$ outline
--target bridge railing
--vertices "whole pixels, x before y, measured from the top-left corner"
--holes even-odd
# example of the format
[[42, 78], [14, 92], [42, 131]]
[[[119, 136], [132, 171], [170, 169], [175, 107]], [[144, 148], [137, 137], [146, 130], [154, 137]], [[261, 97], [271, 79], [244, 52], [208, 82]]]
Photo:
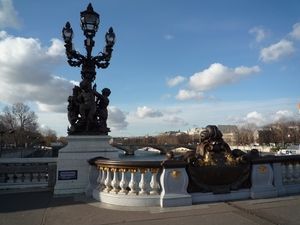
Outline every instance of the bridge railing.
[[272, 172], [272, 177], [271, 183], [277, 192], [278, 196], [282, 196], [288, 194], [300, 194], [300, 155], [291, 155], [289, 156], [272, 156], [260, 157], [252, 159], [253, 167], [252, 171], [257, 170], [255, 171], [260, 171], [261, 174], [265, 174], [266, 166], [270, 165]]
[[0, 160], [0, 190], [9, 189], [20, 189], [36, 187], [54, 187], [56, 180], [56, 164], [57, 158], [5, 158]]
[[253, 199], [267, 198], [281, 196], [288, 194], [300, 194], [300, 156], [259, 156], [251, 159], [252, 166], [251, 177], [251, 188], [241, 189], [227, 194], [199, 193], [187, 193], [188, 177], [186, 170], [187, 163], [179, 160], [167, 160], [159, 162], [139, 161], [125, 161], [95, 160], [91, 167], [89, 175], [89, 185], [86, 191], [87, 196], [92, 196], [99, 201], [117, 205], [130, 206], [144, 206], [159, 205], [163, 207], [185, 205], [190, 205], [194, 203], [198, 203], [252, 198]]
[[106, 192], [122, 193], [129, 194], [139, 195], [144, 194], [152, 194], [157, 195], [160, 187], [157, 177], [158, 172], [161, 168], [160, 162], [144, 161], [116, 161], [98, 160], [95, 162], [99, 171], [98, 188]]
[[89, 174], [89, 184], [86, 193], [88, 196], [92, 196], [102, 202], [113, 204], [118, 204], [121, 202], [127, 201], [127, 205], [159, 205], [161, 187], [160, 178], [162, 170], [161, 162], [157, 161], [117, 161], [98, 159], [91, 163], [90, 173]]

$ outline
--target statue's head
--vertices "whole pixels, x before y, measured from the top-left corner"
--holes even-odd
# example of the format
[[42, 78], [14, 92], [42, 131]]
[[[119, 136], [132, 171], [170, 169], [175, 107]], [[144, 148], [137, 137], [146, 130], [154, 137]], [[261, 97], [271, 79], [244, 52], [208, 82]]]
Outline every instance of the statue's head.
[[207, 126], [206, 126], [205, 130], [203, 130], [200, 134], [201, 140], [202, 142], [206, 140], [209, 141], [217, 141], [222, 139], [222, 134], [217, 127], [218, 126], [213, 125], [209, 125]]
[[112, 93], [111, 92], [109, 88], [106, 88], [102, 89], [102, 94], [106, 96], [108, 96]]
[[73, 89], [73, 95], [77, 95], [82, 91], [80, 87], [75, 85]]
[[80, 88], [85, 91], [87, 91], [91, 89], [91, 82], [89, 82], [89, 81], [85, 79], [81, 81], [80, 84]]

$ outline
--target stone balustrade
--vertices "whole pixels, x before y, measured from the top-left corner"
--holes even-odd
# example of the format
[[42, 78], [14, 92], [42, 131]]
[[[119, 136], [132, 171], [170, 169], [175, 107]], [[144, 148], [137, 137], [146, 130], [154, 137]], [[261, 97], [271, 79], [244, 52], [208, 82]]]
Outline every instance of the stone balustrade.
[[289, 156], [281, 156], [263, 157], [253, 160], [253, 163], [257, 165], [262, 164], [267, 164], [271, 165], [273, 172], [273, 176], [272, 183], [276, 189], [278, 193], [278, 196], [282, 196], [288, 194], [296, 194], [300, 193], [300, 156], [296, 155], [291, 155]]
[[134, 161], [114, 161], [102, 159], [92, 161], [89, 173], [89, 184], [86, 190], [86, 195], [94, 198], [99, 201], [106, 203], [125, 206], [159, 206], [164, 207], [186, 205], [216, 201], [222, 201], [253, 198], [251, 199], [267, 198], [281, 196], [288, 194], [300, 194], [300, 156], [265, 156], [251, 158], [252, 167], [251, 176], [251, 188], [242, 189], [225, 194], [201, 193], [187, 193], [188, 177], [185, 168], [187, 164], [182, 161], [172, 160], [168, 160], [160, 162]]
[[6, 158], [4, 159], [0, 159], [0, 190], [7, 189], [22, 189], [32, 187], [54, 187], [56, 179], [56, 158]]
[[[159, 206], [164, 207], [186, 205], [216, 201], [222, 201], [253, 198], [254, 199], [274, 197], [300, 193], [300, 156], [264, 156], [251, 158], [251, 188], [242, 189], [223, 194], [214, 194], [210, 192], [204, 193], [187, 193], [187, 187], [189, 180], [186, 171], [187, 162], [179, 160], [151, 161], [121, 161], [105, 159], [100, 157], [89, 161], [90, 167], [88, 173], [88, 184], [86, 190], [86, 195], [102, 202], [116, 205], [127, 206]], [[18, 189], [32, 187], [54, 187], [55, 185], [57, 171], [56, 166], [56, 158], [11, 158], [7, 159], [0, 159], [0, 189]]]
[[126, 205], [155, 205], [159, 204], [160, 197], [159, 194], [161, 187], [159, 180], [162, 169], [161, 162], [151, 161], [116, 161], [99, 159], [92, 163], [89, 174], [90, 182], [86, 190], [86, 194], [95, 198], [102, 202], [106, 202], [112, 204], [120, 202], [127, 202]]

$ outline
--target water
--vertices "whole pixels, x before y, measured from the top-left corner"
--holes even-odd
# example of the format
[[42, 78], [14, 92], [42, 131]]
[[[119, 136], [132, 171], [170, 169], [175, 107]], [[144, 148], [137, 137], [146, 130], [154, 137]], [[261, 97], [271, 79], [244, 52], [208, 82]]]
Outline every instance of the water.
[[125, 151], [119, 150], [119, 157], [121, 161], [161, 161], [166, 160], [166, 155], [164, 154], [159, 154], [158, 152], [152, 151], [148, 151], [138, 150], [134, 152], [134, 155], [125, 155], [124, 152]]

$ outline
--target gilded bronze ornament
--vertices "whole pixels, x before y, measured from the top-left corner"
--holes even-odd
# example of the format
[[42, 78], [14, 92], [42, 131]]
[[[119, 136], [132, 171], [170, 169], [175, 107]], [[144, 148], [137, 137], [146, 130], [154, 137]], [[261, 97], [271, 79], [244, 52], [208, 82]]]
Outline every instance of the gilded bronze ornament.
[[180, 172], [176, 170], [173, 170], [171, 173], [171, 177], [175, 179], [178, 179], [180, 176]]
[[184, 161], [188, 162], [187, 171], [189, 178], [188, 192], [212, 192], [216, 194], [224, 193], [228, 193], [232, 190], [237, 190], [243, 188], [248, 188], [251, 186], [250, 181], [250, 156], [240, 150], [236, 149], [232, 151], [229, 146], [222, 138], [222, 133], [218, 130], [217, 126], [209, 125], [200, 133], [201, 142], [196, 151], [197, 152], [187, 152], [183, 157]]

